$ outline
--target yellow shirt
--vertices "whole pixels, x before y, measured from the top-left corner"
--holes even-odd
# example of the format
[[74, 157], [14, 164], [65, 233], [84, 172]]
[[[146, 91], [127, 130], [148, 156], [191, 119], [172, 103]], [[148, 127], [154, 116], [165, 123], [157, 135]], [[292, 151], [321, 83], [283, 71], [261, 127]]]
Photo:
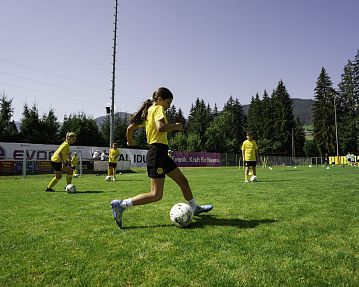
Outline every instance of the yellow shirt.
[[156, 126], [156, 122], [162, 119], [164, 119], [166, 124], [167, 122], [168, 124], [168, 120], [163, 106], [159, 105], [152, 105], [148, 110], [147, 118], [145, 123], [146, 127], [146, 134], [147, 142], [148, 144], [159, 143], [168, 145], [167, 132], [161, 132], [157, 131]]
[[76, 166], [78, 162], [78, 158], [77, 154], [75, 155], [73, 155], [71, 159], [71, 165], [72, 167]]
[[117, 163], [118, 159], [118, 155], [120, 155], [120, 151], [119, 149], [115, 149], [111, 148], [109, 151], [109, 162], [116, 163]]
[[61, 162], [59, 155], [60, 153], [62, 156], [62, 160], [66, 162], [70, 154], [70, 145], [68, 141], [66, 141], [62, 143], [52, 156], [51, 159], [51, 161], [56, 162]]
[[248, 141], [250, 140], [245, 140], [242, 145], [242, 146], [241, 150], [244, 151], [244, 160], [247, 161], [256, 161], [256, 152], [258, 149], [258, 147], [255, 141], [254, 140]]

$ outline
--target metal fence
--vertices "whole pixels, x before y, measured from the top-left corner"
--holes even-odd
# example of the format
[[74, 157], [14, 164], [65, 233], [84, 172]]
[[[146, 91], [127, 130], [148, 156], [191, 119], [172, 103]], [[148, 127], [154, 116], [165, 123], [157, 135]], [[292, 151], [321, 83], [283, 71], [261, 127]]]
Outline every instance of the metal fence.
[[[259, 158], [257, 162], [257, 165], [265, 167], [268, 166], [292, 166], [307, 165], [311, 165], [316, 166], [325, 164], [324, 158], [320, 157], [299, 157], [277, 156], [263, 155], [259, 155]], [[221, 156], [221, 166], [236, 166], [243, 165], [242, 158], [241, 154], [236, 154], [223, 153]]]

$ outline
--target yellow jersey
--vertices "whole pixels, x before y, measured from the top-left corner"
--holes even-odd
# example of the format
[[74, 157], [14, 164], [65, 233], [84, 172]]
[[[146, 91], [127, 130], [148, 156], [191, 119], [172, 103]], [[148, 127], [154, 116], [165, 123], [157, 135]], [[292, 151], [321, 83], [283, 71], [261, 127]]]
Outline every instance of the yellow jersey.
[[254, 140], [248, 141], [250, 140], [245, 140], [242, 145], [241, 150], [244, 151], [244, 160], [247, 161], [256, 161], [256, 152], [258, 149], [258, 147], [255, 141]]
[[160, 120], [164, 119], [167, 125], [168, 121], [167, 116], [166, 116], [164, 107], [160, 105], [152, 105], [148, 110], [148, 112], [145, 125], [146, 129], [146, 134], [147, 142], [148, 144], [159, 143], [168, 145], [167, 132], [161, 132], [157, 131], [156, 126], [156, 122]]
[[76, 154], [72, 156], [71, 161], [71, 166], [74, 167], [77, 165], [78, 161], [78, 155]]
[[62, 159], [65, 163], [68, 159], [70, 154], [70, 145], [68, 141], [64, 141], [54, 153], [51, 158], [51, 161], [56, 162], [61, 162], [61, 160], [59, 156], [60, 153], [62, 157]]
[[113, 163], [117, 163], [118, 159], [119, 154], [120, 156], [120, 151], [119, 149], [115, 149], [111, 148], [109, 151], [109, 162]]

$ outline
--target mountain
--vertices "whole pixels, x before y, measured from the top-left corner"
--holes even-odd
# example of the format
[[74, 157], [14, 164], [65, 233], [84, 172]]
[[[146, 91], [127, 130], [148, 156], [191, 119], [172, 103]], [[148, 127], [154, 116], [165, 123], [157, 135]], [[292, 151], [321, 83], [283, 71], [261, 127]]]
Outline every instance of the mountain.
[[[312, 119], [313, 121], [312, 114], [312, 109], [314, 101], [315, 100], [309, 99], [302, 99], [294, 98], [292, 99], [293, 103], [293, 112], [295, 117], [297, 117], [298, 116], [301, 121], [303, 125], [310, 124], [312, 124]], [[243, 107], [245, 114], [247, 114], [249, 109], [249, 105], [245, 105], [241, 106]]]
[[[115, 117], [118, 116], [122, 117], [120, 118], [124, 118], [128, 119], [131, 115], [130, 113], [122, 112], [117, 112], [116, 114], [115, 112]], [[95, 120], [98, 127], [100, 128], [104, 121], [106, 117], [107, 116], [102, 116], [95, 119]]]

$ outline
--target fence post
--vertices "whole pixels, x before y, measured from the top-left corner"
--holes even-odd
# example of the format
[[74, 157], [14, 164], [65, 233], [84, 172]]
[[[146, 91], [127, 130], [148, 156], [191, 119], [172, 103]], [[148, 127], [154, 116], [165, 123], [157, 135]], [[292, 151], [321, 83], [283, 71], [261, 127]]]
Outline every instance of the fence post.
[[26, 165], [27, 167], [26, 162], [26, 149], [24, 149], [23, 152], [23, 159], [22, 170], [22, 174], [23, 178], [26, 178]]

